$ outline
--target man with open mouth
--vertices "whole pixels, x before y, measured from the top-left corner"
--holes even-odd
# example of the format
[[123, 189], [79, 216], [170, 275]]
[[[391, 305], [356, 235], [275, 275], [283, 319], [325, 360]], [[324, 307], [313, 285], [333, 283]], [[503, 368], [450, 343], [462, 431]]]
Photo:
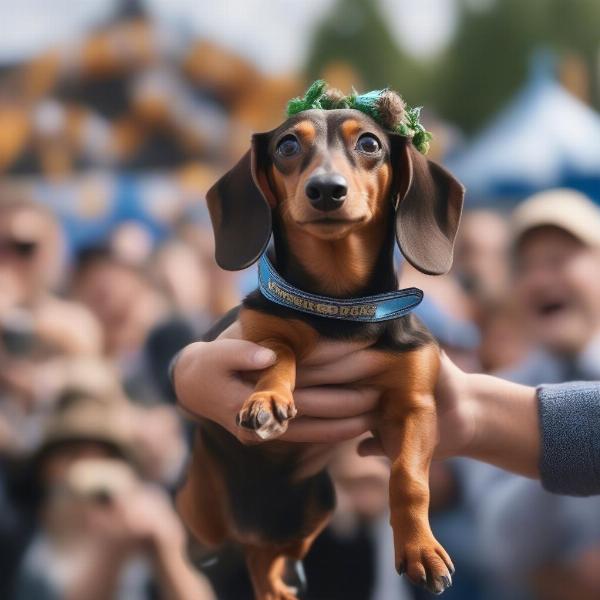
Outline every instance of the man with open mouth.
[[[600, 208], [581, 193], [566, 189], [555, 189], [536, 194], [523, 202], [513, 213], [512, 224], [513, 291], [523, 311], [528, 335], [536, 348], [518, 367], [501, 375], [516, 382], [532, 386], [570, 381], [600, 381]], [[584, 598], [583, 577], [575, 565], [585, 562], [585, 547], [600, 548], [600, 501], [599, 497], [581, 498], [558, 496], [544, 490], [539, 482], [506, 473], [486, 465], [470, 463], [465, 468], [468, 495], [472, 497], [478, 531], [482, 544], [480, 556], [491, 572], [491, 597], [516, 599], [550, 598], [548, 590], [570, 589], [569, 594], [551, 596], [565, 598]], [[577, 461], [574, 455], [563, 460]]]

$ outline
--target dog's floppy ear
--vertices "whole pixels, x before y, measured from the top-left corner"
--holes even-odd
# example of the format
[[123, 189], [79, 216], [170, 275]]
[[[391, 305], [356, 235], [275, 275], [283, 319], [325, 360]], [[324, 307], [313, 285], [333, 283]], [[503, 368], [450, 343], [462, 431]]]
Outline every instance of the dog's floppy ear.
[[395, 172], [396, 214], [396, 238], [403, 255], [415, 267], [426, 274], [437, 275], [446, 273], [452, 265], [454, 243], [460, 220], [464, 196], [464, 187], [443, 167], [425, 158], [414, 146], [409, 138], [396, 134], [390, 134], [393, 168]]
[[271, 210], [275, 203], [275, 198], [269, 184], [266, 172], [268, 157], [267, 149], [270, 133], [254, 134], [250, 149], [233, 168], [223, 175], [207, 192], [207, 201], [215, 238], [215, 259], [219, 266], [227, 270], [240, 270], [252, 265], [263, 253], [269, 241], [272, 229], [272, 217]]

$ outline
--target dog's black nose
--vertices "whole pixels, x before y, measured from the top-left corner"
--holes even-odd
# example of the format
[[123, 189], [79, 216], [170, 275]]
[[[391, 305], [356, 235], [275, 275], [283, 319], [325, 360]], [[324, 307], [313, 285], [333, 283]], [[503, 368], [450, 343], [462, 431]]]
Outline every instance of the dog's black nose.
[[319, 174], [311, 177], [307, 182], [305, 188], [305, 192], [313, 207], [322, 211], [331, 211], [340, 208], [345, 200], [348, 191], [346, 179], [341, 174]]

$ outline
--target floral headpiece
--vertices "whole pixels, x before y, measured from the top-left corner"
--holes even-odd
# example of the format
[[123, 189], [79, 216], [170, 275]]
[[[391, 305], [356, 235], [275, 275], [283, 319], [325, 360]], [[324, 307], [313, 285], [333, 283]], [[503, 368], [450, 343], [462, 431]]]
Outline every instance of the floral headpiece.
[[337, 90], [328, 87], [327, 83], [322, 80], [317, 80], [308, 89], [303, 97], [293, 98], [288, 102], [286, 112], [289, 117], [305, 110], [314, 109], [328, 110], [349, 108], [358, 110], [368, 115], [384, 128], [411, 138], [412, 142], [420, 153], [427, 154], [433, 135], [424, 128], [420, 121], [421, 107], [409, 108], [402, 99], [400, 95], [390, 89], [375, 90], [359, 95], [355, 91], [349, 95], [344, 95]]

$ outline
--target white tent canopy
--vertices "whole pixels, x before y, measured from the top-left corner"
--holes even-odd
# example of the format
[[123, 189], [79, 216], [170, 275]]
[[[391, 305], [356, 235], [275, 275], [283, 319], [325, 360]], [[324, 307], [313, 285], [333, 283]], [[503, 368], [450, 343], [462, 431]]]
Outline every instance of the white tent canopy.
[[528, 188], [541, 188], [559, 185], [565, 172], [574, 173], [586, 177], [598, 177], [600, 173], [600, 116], [591, 108], [572, 95], [556, 82], [547, 68], [542, 68], [538, 66], [531, 80], [488, 127], [484, 129], [462, 153], [447, 161], [449, 167], [466, 185], [472, 195], [493, 196], [498, 187], [507, 182], [517, 182]]

